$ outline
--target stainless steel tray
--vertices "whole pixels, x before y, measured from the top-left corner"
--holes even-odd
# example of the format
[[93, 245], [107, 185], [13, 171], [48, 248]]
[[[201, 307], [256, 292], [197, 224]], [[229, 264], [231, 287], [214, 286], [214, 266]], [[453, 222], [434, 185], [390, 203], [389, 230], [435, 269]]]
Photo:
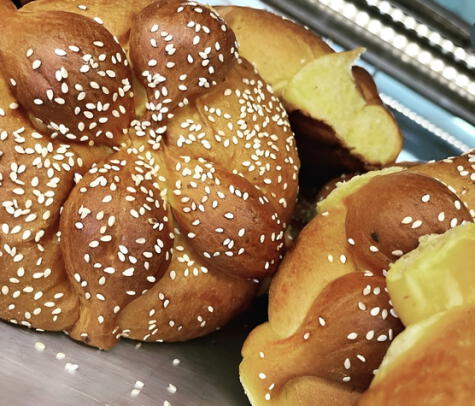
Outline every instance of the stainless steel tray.
[[160, 406], [169, 404], [173, 406], [237, 406], [249, 404], [238, 380], [238, 368], [242, 343], [251, 329], [265, 319], [266, 308], [265, 297], [257, 298], [251, 309], [220, 331], [203, 338], [183, 343], [169, 344], [139, 343], [125, 339], [108, 352], [100, 351], [72, 341], [67, 336], [57, 333], [39, 333], [0, 321], [0, 404], [16, 406], [78, 406], [101, 405], [120, 406], [127, 405]]

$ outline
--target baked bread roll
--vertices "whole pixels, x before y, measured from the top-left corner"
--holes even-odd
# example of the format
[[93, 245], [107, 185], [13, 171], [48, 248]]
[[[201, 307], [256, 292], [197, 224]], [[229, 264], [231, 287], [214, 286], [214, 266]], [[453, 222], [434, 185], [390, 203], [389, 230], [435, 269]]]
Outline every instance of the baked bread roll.
[[217, 7], [218, 11], [233, 29], [240, 44], [240, 53], [253, 63], [261, 74], [274, 88], [288, 110], [291, 124], [296, 136], [305, 176], [312, 178], [312, 182], [323, 182], [342, 172], [351, 172], [379, 168], [395, 161], [402, 147], [402, 137], [398, 125], [379, 97], [376, 86], [370, 74], [365, 69], [352, 65], [362, 52], [362, 48], [346, 52], [336, 53], [320, 38], [307, 29], [288, 20], [268, 12], [244, 7]]
[[367, 173], [341, 183], [323, 200], [317, 204], [317, 215], [301, 233], [294, 247], [287, 254], [271, 284], [269, 296], [269, 322], [257, 327], [250, 335], [243, 346], [240, 370], [241, 381], [253, 405], [272, 404], [313, 405], [318, 398], [319, 404], [334, 404], [334, 399], [340, 399], [342, 404], [351, 404], [368, 387], [373, 372], [379, 365], [391, 341], [403, 328], [389, 301], [384, 277], [391, 263], [417, 247], [422, 236], [429, 234], [441, 234], [461, 224], [472, 222], [475, 214], [475, 200], [472, 163], [475, 158], [474, 153], [455, 158], [416, 166], [407, 169], [395, 167]]
[[103, 349], [111, 348], [121, 336], [148, 341], [180, 341], [206, 334], [222, 325], [249, 303], [256, 291], [259, 280], [273, 274], [282, 255], [284, 230], [294, 207], [299, 161], [285, 110], [270, 89], [247, 61], [238, 57], [234, 33], [215, 12], [196, 3], [183, 1], [147, 1], [127, 2], [90, 0], [85, 7], [72, 0], [38, 0], [18, 10], [7, 0], [0, 0], [2, 31], [0, 38], [0, 216], [1, 234], [0, 317], [11, 322], [43, 330], [67, 331], [72, 338]]

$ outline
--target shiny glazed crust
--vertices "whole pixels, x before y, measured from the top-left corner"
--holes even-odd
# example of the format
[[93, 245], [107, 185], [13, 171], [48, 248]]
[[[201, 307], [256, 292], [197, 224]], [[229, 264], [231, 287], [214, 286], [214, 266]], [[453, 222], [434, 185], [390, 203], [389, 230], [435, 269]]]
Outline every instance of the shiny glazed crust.
[[90, 1], [84, 6], [74, 1], [38, 0], [17, 11], [8, 0], [0, 0], [3, 33], [0, 39], [0, 230], [0, 317], [15, 323], [43, 330], [66, 330], [72, 338], [103, 349], [112, 347], [121, 336], [148, 341], [180, 341], [206, 334], [221, 326], [250, 302], [260, 279], [273, 274], [282, 255], [284, 230], [295, 203], [299, 163], [285, 110], [271, 90], [246, 60], [239, 58], [233, 32], [215, 12], [197, 3], [182, 1]]

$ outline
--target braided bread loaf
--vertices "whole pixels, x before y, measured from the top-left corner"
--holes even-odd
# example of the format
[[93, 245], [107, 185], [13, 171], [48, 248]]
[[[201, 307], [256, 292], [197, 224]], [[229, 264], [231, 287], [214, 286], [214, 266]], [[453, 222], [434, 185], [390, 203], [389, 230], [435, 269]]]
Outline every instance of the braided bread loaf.
[[215, 12], [196, 3], [176, 0], [122, 2], [91, 0], [87, 6], [64, 0], [38, 0], [18, 10], [7, 0], [0, 0], [2, 31], [0, 38], [0, 225], [0, 317], [13, 323], [44, 330], [65, 330], [73, 338], [104, 349], [112, 347], [121, 336], [148, 341], [172, 341], [189, 339], [215, 330], [251, 301], [260, 279], [274, 273], [282, 252], [284, 231], [295, 202], [299, 162], [285, 110], [269, 88], [247, 61], [238, 57], [234, 33]]
[[458, 157], [411, 167], [406, 169], [396, 167], [368, 173], [339, 184], [317, 207], [317, 215], [301, 233], [294, 248], [288, 253], [271, 285], [269, 301], [269, 322], [257, 327], [249, 336], [242, 349], [243, 359], [240, 369], [241, 380], [252, 404], [290, 404], [294, 405], [331, 404], [351, 404], [367, 388], [391, 341], [404, 328], [391, 307], [384, 277], [389, 265], [417, 247], [421, 236], [440, 233], [475, 219], [475, 183], [473, 167], [474, 153]]

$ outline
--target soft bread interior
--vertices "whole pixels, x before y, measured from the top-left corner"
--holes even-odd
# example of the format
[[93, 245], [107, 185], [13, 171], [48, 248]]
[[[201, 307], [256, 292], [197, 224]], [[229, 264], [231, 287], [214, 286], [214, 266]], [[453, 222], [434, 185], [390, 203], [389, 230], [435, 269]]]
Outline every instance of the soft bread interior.
[[400, 145], [400, 136], [398, 128], [394, 124], [393, 119], [381, 105], [368, 105], [357, 87], [352, 74], [351, 69], [355, 61], [364, 50], [360, 48], [351, 51], [324, 55], [307, 64], [298, 71], [287, 84], [283, 92], [284, 99], [295, 109], [301, 110], [313, 118], [320, 120], [331, 126], [339, 136], [344, 146], [357, 155], [365, 157], [366, 161], [373, 163], [388, 162]]
[[436, 324], [441, 317], [443, 313], [438, 313], [427, 319], [408, 327], [394, 339], [376, 373], [371, 385], [373, 385], [382, 380], [387, 374], [389, 370], [397, 364], [399, 360], [403, 360], [406, 353], [410, 350], [429, 333], [432, 326]]
[[388, 289], [394, 306], [404, 324], [409, 325], [420, 321], [434, 314], [456, 306], [467, 304], [475, 302], [475, 224], [468, 223], [450, 230], [443, 234], [428, 236], [421, 239], [419, 247], [402, 257], [390, 267], [387, 277]]
[[369, 406], [430, 405], [434, 406], [457, 405], [473, 405], [473, 379], [475, 372], [473, 360], [475, 352], [475, 308], [472, 304], [468, 306], [459, 306], [447, 311], [433, 316], [425, 321], [411, 326], [396, 338], [389, 350], [387, 357], [368, 391], [359, 400], [358, 406]]
[[317, 213], [322, 213], [342, 203], [344, 198], [350, 195], [365, 185], [374, 177], [402, 171], [404, 168], [396, 167], [391, 167], [380, 170], [368, 172], [364, 174], [355, 176], [345, 182], [338, 182], [336, 188], [323, 200], [317, 203]]

